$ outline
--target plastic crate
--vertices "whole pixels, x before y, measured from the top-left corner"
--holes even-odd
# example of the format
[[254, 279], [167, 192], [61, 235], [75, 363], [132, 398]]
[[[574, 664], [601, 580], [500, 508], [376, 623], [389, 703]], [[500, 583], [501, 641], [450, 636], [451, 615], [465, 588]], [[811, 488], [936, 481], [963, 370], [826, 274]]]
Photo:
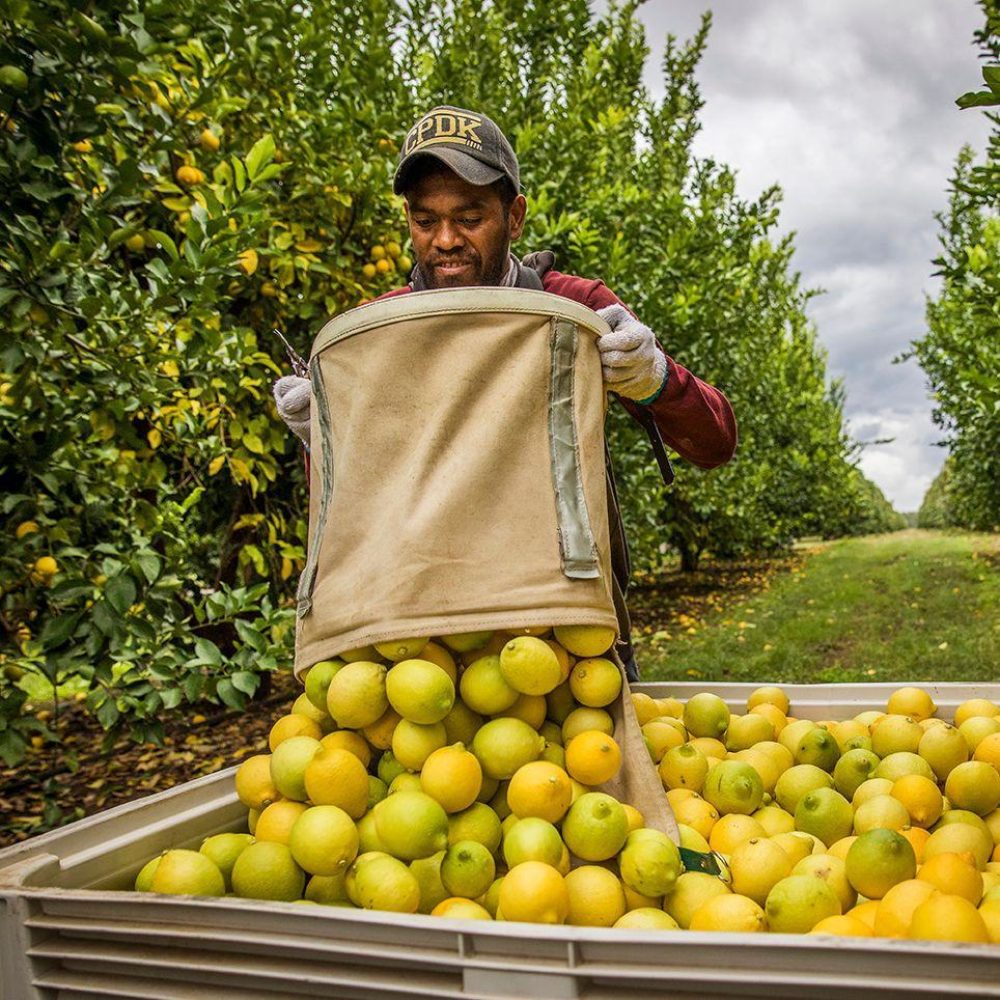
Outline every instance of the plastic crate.
[[[209, 834], [243, 828], [246, 811], [234, 795], [231, 769], [89, 818], [0, 852], [0, 999], [5, 1000], [81, 1000], [94, 997], [193, 1000], [349, 997], [713, 998], [717, 997], [826, 998], [1000, 997], [1000, 949], [994, 946], [769, 934], [663, 933], [475, 922], [247, 900], [157, 896], [127, 892], [141, 864], [165, 848], [197, 846]], [[797, 715], [828, 718], [883, 706], [894, 685], [786, 686]], [[737, 708], [756, 685], [663, 684], [637, 686], [656, 697], [713, 689]], [[931, 689], [943, 717], [969, 696], [1000, 697], [1000, 686], [938, 685]]]

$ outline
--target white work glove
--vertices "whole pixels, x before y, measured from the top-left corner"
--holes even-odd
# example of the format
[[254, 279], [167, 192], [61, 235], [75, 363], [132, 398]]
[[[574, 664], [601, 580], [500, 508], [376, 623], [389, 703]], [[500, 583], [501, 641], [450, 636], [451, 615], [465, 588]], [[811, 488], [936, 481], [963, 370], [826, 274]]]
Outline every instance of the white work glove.
[[309, 379], [289, 374], [279, 379], [274, 383], [273, 392], [279, 416], [293, 432], [308, 448], [310, 441], [310, 419], [311, 383]]
[[634, 317], [621, 304], [614, 304], [596, 312], [611, 326], [611, 332], [600, 337], [596, 343], [600, 352], [604, 381], [608, 389], [624, 397], [641, 402], [651, 402], [658, 396], [666, 381], [668, 373], [667, 361], [651, 330]]

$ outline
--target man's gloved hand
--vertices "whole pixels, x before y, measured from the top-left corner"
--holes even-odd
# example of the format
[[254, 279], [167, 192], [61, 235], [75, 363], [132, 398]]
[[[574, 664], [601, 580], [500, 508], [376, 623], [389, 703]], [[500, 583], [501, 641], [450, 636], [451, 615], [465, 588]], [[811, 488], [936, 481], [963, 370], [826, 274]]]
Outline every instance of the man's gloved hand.
[[610, 325], [611, 332], [600, 337], [597, 342], [601, 357], [604, 381], [607, 387], [621, 396], [643, 403], [650, 403], [660, 394], [668, 376], [667, 359], [660, 349], [651, 330], [635, 318], [621, 305], [615, 304], [598, 310], [598, 314]]
[[311, 383], [309, 379], [291, 375], [282, 377], [274, 383], [273, 392], [279, 415], [286, 424], [302, 441], [308, 448], [310, 441], [310, 419]]

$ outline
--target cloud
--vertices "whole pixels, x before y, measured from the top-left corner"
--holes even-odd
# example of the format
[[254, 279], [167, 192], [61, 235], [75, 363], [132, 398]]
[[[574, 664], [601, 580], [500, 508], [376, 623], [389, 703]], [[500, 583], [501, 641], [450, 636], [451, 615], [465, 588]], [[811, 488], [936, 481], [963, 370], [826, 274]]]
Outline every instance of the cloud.
[[659, 68], [666, 32], [685, 40], [695, 32], [703, 9], [713, 8], [713, 26], [697, 77], [705, 104], [694, 152], [734, 167], [740, 196], [750, 199], [775, 182], [783, 187], [782, 231], [796, 231], [794, 264], [805, 287], [827, 289], [810, 302], [809, 313], [829, 354], [829, 375], [843, 378], [851, 427], [878, 428], [871, 436], [897, 438], [893, 444], [866, 449], [861, 465], [899, 509], [914, 509], [945, 455], [931, 421], [925, 382], [914, 362], [894, 366], [893, 359], [924, 331], [925, 294], [936, 294], [932, 260], [938, 252], [935, 213], [946, 208], [948, 180], [956, 154], [964, 142], [983, 149], [989, 125], [979, 112], [958, 112], [954, 97], [979, 85], [980, 71], [972, 35], [983, 19], [976, 3], [933, 0], [801, 0], [793, 6], [785, 0], [655, 0], [638, 8], [652, 49], [645, 81], [654, 95], [663, 91]]

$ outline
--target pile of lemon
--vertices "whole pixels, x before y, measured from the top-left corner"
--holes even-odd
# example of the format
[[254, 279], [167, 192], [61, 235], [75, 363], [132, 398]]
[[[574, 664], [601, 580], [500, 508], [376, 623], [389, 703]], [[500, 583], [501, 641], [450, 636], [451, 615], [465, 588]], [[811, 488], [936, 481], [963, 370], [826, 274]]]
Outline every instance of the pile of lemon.
[[346, 652], [309, 669], [304, 692], [270, 730], [270, 753], [251, 757], [237, 770], [236, 792], [249, 811], [248, 832], [210, 836], [198, 851], [171, 850], [149, 862], [136, 879], [137, 890], [236, 896], [463, 918], [650, 929], [806, 933], [1000, 942], [1000, 707], [982, 698], [959, 706], [952, 724], [937, 718], [931, 696], [916, 687], [894, 691], [884, 712], [869, 711], [845, 721], [796, 720], [780, 688], [760, 688], [748, 698], [746, 714], [736, 716], [716, 694], [699, 693], [686, 701], [632, 694], [637, 719], [679, 825], [681, 846], [722, 856], [723, 877], [684, 869], [677, 848], [664, 834], [646, 827], [639, 811], [596, 788], [616, 777], [622, 762], [609, 709], [621, 693], [621, 673], [607, 654], [614, 637], [610, 629], [576, 626], [402, 640]]

